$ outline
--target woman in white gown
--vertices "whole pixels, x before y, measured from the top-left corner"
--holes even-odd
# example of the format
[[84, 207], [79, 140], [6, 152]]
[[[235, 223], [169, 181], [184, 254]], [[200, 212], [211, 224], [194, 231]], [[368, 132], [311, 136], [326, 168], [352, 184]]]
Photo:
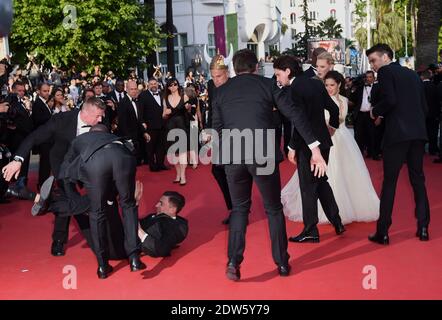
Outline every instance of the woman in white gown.
[[[329, 183], [332, 189], [339, 208], [339, 214], [344, 225], [356, 221], [361, 221], [365, 222], [377, 220], [379, 215], [379, 199], [375, 191], [367, 168], [358, 146], [351, 132], [345, 125], [345, 120], [348, 110], [348, 99], [339, 94], [340, 88], [344, 88], [344, 79], [342, 75], [336, 71], [330, 71], [323, 77], [328, 92], [340, 109], [340, 125], [332, 137], [333, 146], [330, 151], [327, 173]], [[284, 212], [288, 219], [294, 221], [302, 221], [302, 205], [298, 174], [296, 170], [294, 175], [283, 189], [281, 195]], [[321, 206], [318, 200], [318, 211], [319, 223], [329, 223]], [[327, 123], [329, 119], [328, 111], [325, 110], [325, 116]], [[322, 78], [320, 73], [317, 74]]]

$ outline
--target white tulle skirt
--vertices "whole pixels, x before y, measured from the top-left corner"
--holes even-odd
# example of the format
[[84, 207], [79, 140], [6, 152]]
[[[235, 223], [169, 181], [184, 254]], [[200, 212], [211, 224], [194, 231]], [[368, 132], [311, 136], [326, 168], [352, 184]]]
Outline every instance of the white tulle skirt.
[[[352, 133], [342, 124], [332, 137], [333, 145], [330, 151], [327, 173], [329, 183], [332, 189], [339, 208], [339, 214], [344, 224], [350, 223], [354, 221], [365, 222], [374, 221], [378, 219], [379, 213], [379, 199], [374, 188], [367, 168], [358, 146], [353, 137]], [[290, 221], [302, 221], [302, 204], [298, 173], [296, 170], [294, 174], [281, 193], [281, 198], [284, 209], [284, 213]], [[328, 221], [318, 200], [318, 207], [319, 223], [328, 223]]]

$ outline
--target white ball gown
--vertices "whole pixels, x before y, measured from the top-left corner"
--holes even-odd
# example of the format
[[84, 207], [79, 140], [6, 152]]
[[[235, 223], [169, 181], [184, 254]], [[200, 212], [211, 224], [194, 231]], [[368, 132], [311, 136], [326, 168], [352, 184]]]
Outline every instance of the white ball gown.
[[[339, 208], [339, 214], [344, 224], [350, 223], [354, 221], [363, 222], [376, 221], [379, 216], [379, 198], [375, 191], [367, 168], [359, 148], [351, 132], [345, 125], [345, 120], [348, 110], [348, 99], [340, 95], [339, 98], [332, 96], [332, 98], [340, 108], [340, 125], [332, 137], [333, 146], [330, 151], [327, 173], [329, 183], [332, 189]], [[294, 174], [281, 193], [281, 197], [284, 213], [290, 221], [302, 221], [302, 204], [297, 169]], [[319, 223], [329, 223], [319, 202], [318, 200], [318, 211]], [[325, 117], [328, 124], [329, 118], [328, 111], [325, 110]]]

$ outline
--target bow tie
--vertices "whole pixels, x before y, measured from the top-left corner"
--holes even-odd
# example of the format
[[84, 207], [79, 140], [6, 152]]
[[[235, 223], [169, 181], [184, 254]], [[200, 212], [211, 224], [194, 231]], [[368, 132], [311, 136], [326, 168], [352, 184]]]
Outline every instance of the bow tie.
[[138, 99], [132, 99], [133, 102], [138, 102]]
[[152, 91], [152, 95], [155, 96], [159, 96], [159, 93], [158, 92], [154, 93]]
[[89, 128], [93, 126], [90, 125], [84, 125], [80, 128]]
[[370, 84], [366, 84], [365, 87], [372, 87], [372, 85]]

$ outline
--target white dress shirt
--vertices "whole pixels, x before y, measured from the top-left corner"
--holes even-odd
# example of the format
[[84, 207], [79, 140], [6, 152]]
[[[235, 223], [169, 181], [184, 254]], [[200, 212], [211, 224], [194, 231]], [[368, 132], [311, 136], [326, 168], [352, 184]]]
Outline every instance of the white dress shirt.
[[363, 112], [369, 112], [371, 108], [370, 96], [371, 96], [372, 85], [368, 86], [364, 86], [363, 91], [363, 96], [360, 111]]
[[80, 113], [81, 113], [80, 111], [78, 115], [77, 126], [77, 136], [82, 135], [80, 134], [86, 133], [90, 131], [91, 126], [81, 120]]

